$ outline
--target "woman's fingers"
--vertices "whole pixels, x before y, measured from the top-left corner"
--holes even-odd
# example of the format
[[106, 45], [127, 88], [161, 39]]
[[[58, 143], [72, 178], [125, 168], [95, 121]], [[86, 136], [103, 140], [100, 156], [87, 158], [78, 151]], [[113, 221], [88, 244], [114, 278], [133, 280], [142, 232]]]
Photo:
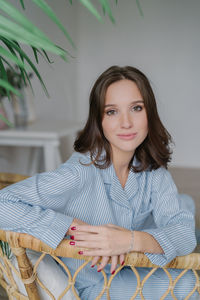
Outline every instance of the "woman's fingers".
[[100, 264], [98, 265], [97, 270], [99, 272], [106, 266], [110, 258], [109, 256], [103, 256]]
[[73, 240], [76, 241], [99, 241], [99, 236], [98, 238], [97, 234], [89, 233], [76, 232], [78, 233], [73, 233]]
[[78, 225], [73, 228], [74, 233], [79, 232], [97, 233], [98, 233], [102, 230], [100, 229], [104, 227], [102, 226], [86, 225]]
[[79, 219], [74, 218], [72, 223], [69, 228], [66, 234], [67, 235], [73, 235], [74, 231], [74, 228], [76, 228], [76, 226], [81, 225], [88, 225], [87, 223]]
[[125, 260], [125, 256], [126, 255], [122, 254], [119, 256], [120, 264], [120, 265], [124, 265]]
[[99, 249], [95, 249], [87, 250], [83, 249], [77, 253], [81, 254], [79, 255], [86, 256], [93, 256], [91, 257], [98, 256], [108, 256], [112, 255], [110, 253], [110, 251], [107, 251]]
[[97, 241], [80, 241], [72, 240], [74, 241], [70, 241], [69, 243], [71, 246], [75, 246], [81, 248], [85, 248], [92, 249], [96, 250], [99, 249], [99, 242]]
[[111, 264], [110, 273], [113, 275], [115, 272], [117, 265], [118, 260], [118, 256], [112, 256], [111, 259]]
[[[113, 274], [115, 273], [117, 266], [118, 260], [119, 258], [120, 264], [121, 265], [123, 265], [125, 260], [125, 256], [126, 255], [122, 254], [119, 256], [103, 256], [101, 262], [97, 268], [97, 271], [100, 272], [108, 263], [109, 259], [111, 259], [111, 262], [110, 273]], [[99, 256], [94, 256], [91, 263], [91, 267], [93, 267], [97, 264], [101, 257]]]
[[100, 256], [97, 256], [93, 257], [91, 264], [91, 267], [94, 267], [98, 262], [100, 258]]

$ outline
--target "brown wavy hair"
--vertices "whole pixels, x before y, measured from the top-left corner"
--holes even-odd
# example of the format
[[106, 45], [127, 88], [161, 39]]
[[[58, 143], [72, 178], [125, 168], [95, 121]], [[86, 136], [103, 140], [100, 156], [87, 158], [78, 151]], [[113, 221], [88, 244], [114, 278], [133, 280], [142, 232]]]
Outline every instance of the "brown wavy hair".
[[[103, 134], [102, 123], [104, 112], [105, 97], [107, 89], [112, 83], [125, 79], [133, 81], [137, 86], [143, 98], [148, 120], [148, 134], [144, 141], [136, 149], [134, 155], [139, 163], [135, 166], [132, 165], [133, 159], [130, 162], [129, 167], [135, 172], [140, 172], [146, 170], [154, 170], [162, 166], [167, 168], [168, 163], [171, 159], [171, 155], [170, 144], [172, 140], [170, 135], [163, 125], [158, 114], [157, 107], [154, 94], [147, 78], [140, 70], [130, 66], [121, 67], [117, 66], [112, 66], [100, 75], [96, 81], [91, 91], [89, 101], [89, 115], [85, 126], [82, 131], [79, 132], [74, 144], [74, 150], [81, 153], [90, 152], [92, 163], [99, 168], [107, 168], [111, 163], [111, 148], [109, 143]], [[101, 155], [105, 149], [105, 156]]]

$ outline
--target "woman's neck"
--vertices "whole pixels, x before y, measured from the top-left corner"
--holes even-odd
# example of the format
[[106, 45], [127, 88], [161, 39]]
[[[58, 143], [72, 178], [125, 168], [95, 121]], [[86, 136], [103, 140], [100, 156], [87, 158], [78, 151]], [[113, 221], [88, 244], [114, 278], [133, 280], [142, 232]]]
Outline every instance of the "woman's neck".
[[123, 154], [117, 153], [119, 154], [115, 153], [112, 156], [112, 160], [115, 171], [118, 178], [123, 188], [125, 187], [127, 180], [129, 172], [129, 168], [130, 162], [133, 156], [133, 152], [132, 154], [127, 153]]

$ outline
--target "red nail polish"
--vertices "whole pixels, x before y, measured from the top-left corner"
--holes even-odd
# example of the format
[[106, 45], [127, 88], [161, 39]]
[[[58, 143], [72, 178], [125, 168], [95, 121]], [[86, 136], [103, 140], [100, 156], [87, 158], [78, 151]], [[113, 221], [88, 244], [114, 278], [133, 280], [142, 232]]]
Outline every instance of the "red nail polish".
[[91, 268], [95, 267], [93, 266], [95, 265], [91, 265]]
[[78, 254], [83, 255], [83, 251], [79, 251]]
[[70, 228], [72, 229], [70, 230], [76, 230], [76, 227], [74, 226]]
[[115, 273], [115, 269], [111, 274], [113, 275]]
[[101, 269], [96, 272], [101, 272], [103, 270]]
[[125, 262], [124, 261], [120, 264], [123, 265], [124, 265]]
[[70, 242], [69, 244], [71, 245], [75, 245], [75, 242], [71, 241]]
[[70, 239], [73, 240], [74, 240], [74, 236], [70, 236]]

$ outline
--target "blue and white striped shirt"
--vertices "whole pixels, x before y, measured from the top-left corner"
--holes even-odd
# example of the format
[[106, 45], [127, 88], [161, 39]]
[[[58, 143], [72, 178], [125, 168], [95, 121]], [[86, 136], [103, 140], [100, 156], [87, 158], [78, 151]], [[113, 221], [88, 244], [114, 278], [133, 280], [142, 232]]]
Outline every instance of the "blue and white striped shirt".
[[[93, 164], [85, 165], [91, 162], [89, 155], [74, 152], [71, 158], [54, 171], [46, 173], [39, 174], [4, 189], [0, 191], [0, 229], [26, 233], [33, 235], [55, 249], [64, 237], [74, 217], [93, 225], [107, 224], [111, 223], [128, 229], [148, 232], [158, 241], [165, 254], [155, 254], [145, 253], [153, 263], [162, 266], [171, 261], [174, 257], [191, 253], [196, 245], [194, 217], [190, 211], [181, 208], [178, 192], [169, 172], [165, 168], [137, 173], [130, 171], [125, 188], [123, 189], [112, 165], [106, 169], [96, 168]], [[98, 279], [99, 274], [88, 267], [87, 279], [93, 282]], [[66, 259], [66, 263], [73, 271], [83, 261]]]

